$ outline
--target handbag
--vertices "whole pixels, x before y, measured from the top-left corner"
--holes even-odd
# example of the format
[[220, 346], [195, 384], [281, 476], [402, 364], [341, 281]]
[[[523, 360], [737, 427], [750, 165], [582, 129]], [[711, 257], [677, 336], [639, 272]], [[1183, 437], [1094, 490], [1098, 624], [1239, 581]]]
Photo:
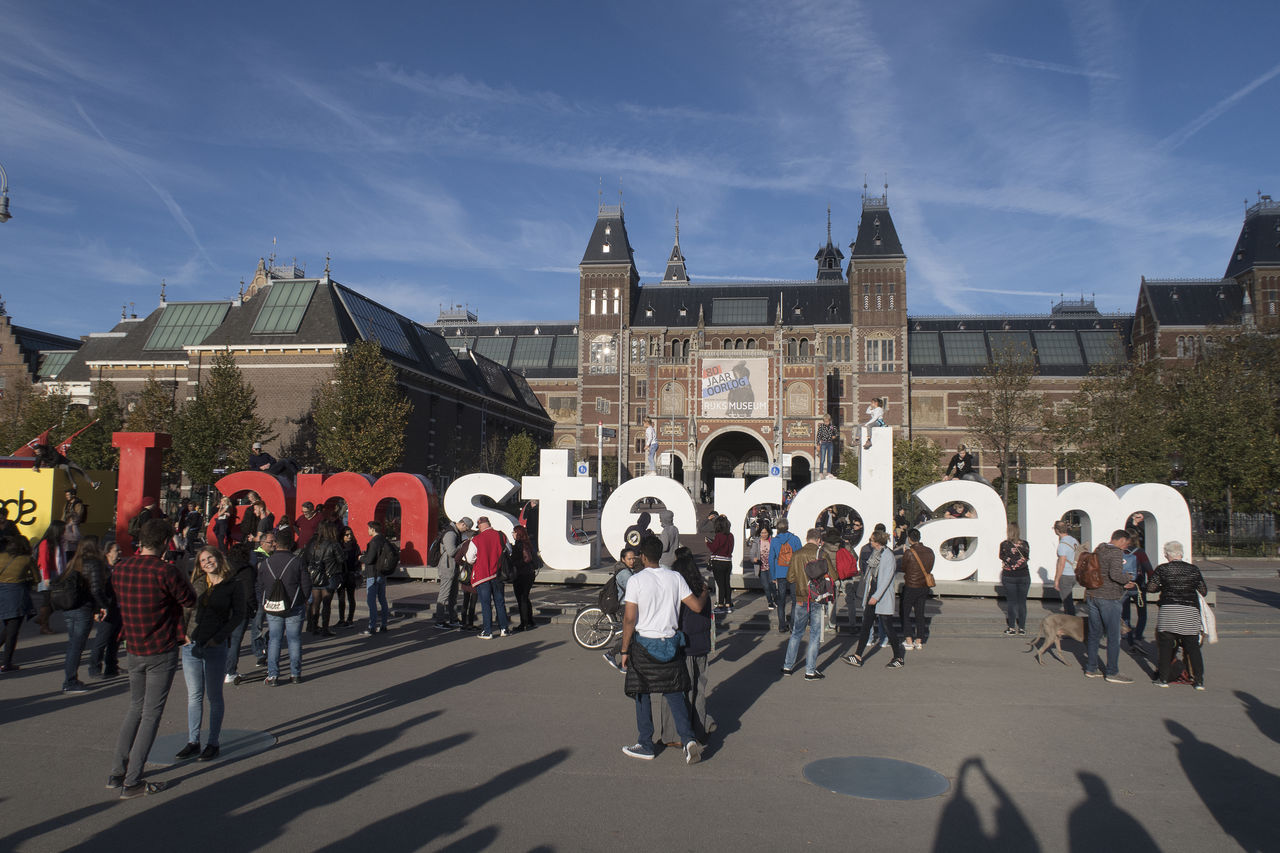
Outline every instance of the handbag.
[[917, 565], [921, 570], [925, 579], [927, 588], [931, 588], [935, 587], [936, 581], [932, 573], [925, 569], [917, 554], [910, 547], [905, 551], [916, 561]]

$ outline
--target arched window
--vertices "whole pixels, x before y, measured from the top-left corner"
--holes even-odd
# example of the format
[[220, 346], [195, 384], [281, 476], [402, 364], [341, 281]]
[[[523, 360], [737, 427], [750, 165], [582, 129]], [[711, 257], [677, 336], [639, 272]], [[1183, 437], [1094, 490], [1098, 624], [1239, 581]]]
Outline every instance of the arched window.
[[799, 349], [798, 353], [800, 357], [810, 356], [809, 342], [807, 338], [802, 338], [799, 342]]
[[825, 341], [825, 350], [828, 360], [838, 360], [837, 354], [834, 348], [834, 344], [835, 340], [833, 336], [827, 335]]
[[746, 349], [751, 350], [757, 349], [757, 343], [755, 339], [748, 339], [746, 343]]

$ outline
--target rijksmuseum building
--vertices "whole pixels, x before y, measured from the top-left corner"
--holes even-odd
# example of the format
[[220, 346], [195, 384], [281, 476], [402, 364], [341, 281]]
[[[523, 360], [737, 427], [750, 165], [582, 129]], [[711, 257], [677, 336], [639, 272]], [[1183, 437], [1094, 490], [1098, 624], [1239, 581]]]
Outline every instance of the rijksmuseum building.
[[[1011, 346], [1032, 354], [1046, 409], [1062, 404], [1094, 368], [1131, 359], [1173, 361], [1196, 359], [1206, 339], [1248, 328], [1280, 330], [1280, 204], [1263, 195], [1249, 208], [1222, 277], [1140, 281], [1133, 313], [1101, 314], [1090, 299], [1062, 300], [1046, 314], [918, 315], [909, 312], [908, 253], [893, 221], [887, 194], [863, 198], [859, 224], [847, 258], [828, 233], [816, 252], [813, 279], [705, 285], [689, 275], [678, 229], [661, 281], [641, 282], [621, 206], [600, 206], [579, 266], [577, 315], [559, 323], [497, 322], [460, 307], [442, 311], [433, 324], [408, 318], [323, 275], [309, 279], [299, 267], [260, 262], [251, 283], [232, 300], [162, 303], [145, 317], [125, 316], [113, 328], [72, 341], [10, 324], [0, 309], [0, 393], [8, 370], [89, 402], [96, 382], [110, 378], [128, 403], [150, 377], [168, 384], [177, 399], [193, 398], [214, 353], [230, 351], [257, 393], [260, 413], [280, 435], [273, 452], [295, 448], [316, 385], [327, 380], [336, 356], [355, 340], [377, 340], [414, 406], [402, 467], [431, 476], [439, 483], [495, 463], [507, 438], [523, 430], [541, 444], [570, 450], [580, 459], [606, 456], [606, 477], [616, 464], [624, 477], [645, 474], [644, 419], [654, 418], [660, 442], [659, 473], [679, 479], [696, 495], [717, 476], [763, 476], [777, 464], [796, 487], [811, 480], [816, 462], [816, 428], [826, 413], [841, 430], [838, 451], [855, 447], [855, 431], [872, 399], [887, 397], [885, 421], [901, 436], [932, 438], [947, 454], [968, 437], [964, 401], [994, 353]], [[1044, 458], [1018, 461], [1030, 482], [1068, 482], [1073, 475]], [[996, 461], [970, 442], [988, 479], [997, 475]]]

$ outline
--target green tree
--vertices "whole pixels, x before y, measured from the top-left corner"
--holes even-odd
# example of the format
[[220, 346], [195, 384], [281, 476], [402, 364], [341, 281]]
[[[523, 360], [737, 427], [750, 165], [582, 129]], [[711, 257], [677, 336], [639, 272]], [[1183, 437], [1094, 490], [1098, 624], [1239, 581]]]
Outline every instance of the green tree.
[[1129, 483], [1162, 481], [1170, 474], [1169, 454], [1172, 448], [1168, 422], [1164, 416], [1167, 393], [1154, 366], [1124, 364], [1097, 368], [1059, 412], [1046, 418], [1046, 435], [1048, 446], [1060, 465], [1073, 471], [1078, 477], [1103, 483], [1113, 489]]
[[175, 400], [175, 393], [170, 383], [161, 383], [153, 377], [148, 377], [138, 398], [133, 404], [127, 416], [125, 426], [127, 431], [136, 432], [158, 432], [172, 434], [177, 408]]
[[536, 443], [527, 433], [522, 431], [511, 438], [507, 443], [504, 456], [502, 470], [505, 475], [518, 481], [524, 476], [533, 473], [537, 465], [539, 454], [539, 449]]
[[901, 438], [894, 441], [894, 455], [893, 459], [895, 500], [898, 506], [906, 506], [915, 491], [939, 479], [939, 464], [941, 448], [928, 437], [918, 437], [913, 439]]
[[857, 485], [859, 482], [860, 470], [860, 462], [858, 453], [853, 449], [847, 449], [842, 452], [838, 471], [836, 473], [838, 478]]
[[194, 484], [211, 485], [216, 477], [214, 468], [231, 467], [239, 469], [246, 467], [252, 443], [276, 438], [268, 423], [257, 415], [256, 392], [244, 379], [232, 355], [227, 351], [214, 356], [207, 381], [198, 388], [196, 398], [186, 403], [175, 418], [173, 434], [173, 446], [178, 461]]
[[95, 385], [90, 416], [97, 421], [77, 438], [71, 450], [71, 457], [86, 470], [116, 470], [119, 462], [119, 452], [112, 446], [112, 434], [124, 428], [124, 411], [118, 400], [118, 392], [113, 382], [102, 380]]
[[978, 446], [995, 454], [1002, 481], [1002, 495], [1005, 505], [1009, 506], [1010, 463], [1017, 459], [1028, 460], [1033, 454], [1038, 434], [1042, 426], [1042, 396], [1031, 387], [1036, 374], [1035, 360], [1031, 352], [1023, 348], [1009, 346], [992, 351], [992, 362], [980, 372], [973, 391], [966, 397], [963, 411], [968, 416], [968, 431]]
[[82, 408], [73, 406], [70, 396], [47, 392], [23, 376], [8, 389], [0, 406], [0, 438], [4, 443], [2, 452], [8, 454], [49, 430], [48, 443], [54, 446], [87, 424], [88, 420]]
[[413, 407], [397, 384], [395, 371], [385, 358], [378, 342], [362, 341], [351, 345], [338, 360], [331, 383], [320, 386], [315, 396], [313, 407], [317, 436], [317, 452], [326, 465], [335, 470], [364, 472], [379, 475], [398, 467], [403, 455], [405, 433]]

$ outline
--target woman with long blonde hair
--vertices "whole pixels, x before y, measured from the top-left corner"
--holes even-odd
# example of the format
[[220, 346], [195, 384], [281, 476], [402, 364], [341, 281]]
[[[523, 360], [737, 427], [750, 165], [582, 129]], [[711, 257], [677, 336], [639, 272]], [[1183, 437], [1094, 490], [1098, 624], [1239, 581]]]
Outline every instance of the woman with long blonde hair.
[[[188, 641], [181, 649], [182, 666], [188, 694], [188, 744], [175, 756], [181, 760], [197, 757], [204, 762], [218, 756], [224, 708], [222, 691], [226, 673], [229, 639], [234, 628], [245, 620], [247, 601], [243, 585], [232, 580], [232, 570], [221, 550], [205, 545], [197, 554], [191, 582], [197, 594], [197, 604], [185, 614], [185, 633]], [[201, 751], [200, 744], [204, 701], [207, 696], [209, 706], [209, 730], [205, 748]]]

